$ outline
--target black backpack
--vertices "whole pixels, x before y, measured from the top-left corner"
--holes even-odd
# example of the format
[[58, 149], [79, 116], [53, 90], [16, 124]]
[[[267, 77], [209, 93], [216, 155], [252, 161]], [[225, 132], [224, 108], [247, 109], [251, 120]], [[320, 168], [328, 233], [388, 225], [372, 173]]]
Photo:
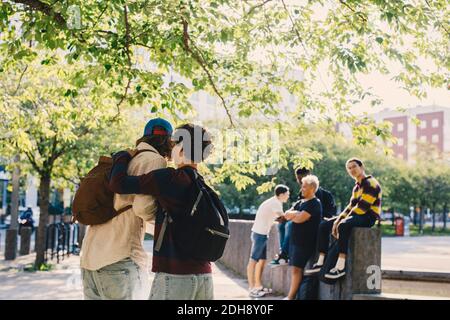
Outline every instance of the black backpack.
[[181, 215], [175, 220], [170, 217], [170, 213], [165, 212], [165, 218], [155, 246], [156, 251], [160, 250], [164, 236], [167, 227], [170, 228], [172, 238], [176, 249], [184, 257], [201, 261], [217, 261], [223, 254], [226, 243], [230, 235], [228, 214], [222, 202], [214, 191], [205, 183], [203, 178], [193, 169], [186, 168], [185, 170], [191, 177], [194, 182], [193, 205], [188, 207], [190, 210]]

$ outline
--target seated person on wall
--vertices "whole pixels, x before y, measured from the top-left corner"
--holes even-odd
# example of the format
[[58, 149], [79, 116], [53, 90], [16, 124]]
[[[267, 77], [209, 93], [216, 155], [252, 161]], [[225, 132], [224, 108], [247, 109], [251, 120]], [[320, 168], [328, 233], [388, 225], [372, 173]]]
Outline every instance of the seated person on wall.
[[[279, 222], [278, 229], [279, 229], [280, 247], [280, 252], [276, 258], [271, 262], [271, 265], [280, 265], [288, 262], [289, 256], [289, 242], [292, 223], [290, 220], [288, 223], [284, 217], [280, 217], [277, 221]], [[327, 190], [322, 187], [319, 187], [315, 195], [320, 201], [322, 205], [322, 218], [331, 218], [336, 215], [337, 210], [333, 195]], [[299, 167], [295, 169], [295, 177], [298, 184], [301, 189], [302, 186], [302, 179], [306, 176], [311, 174], [311, 170], [304, 167]], [[300, 190], [297, 201], [303, 199], [303, 196]]]
[[307, 263], [314, 255], [316, 251], [316, 246], [318, 227], [322, 218], [322, 206], [320, 201], [315, 195], [319, 186], [319, 181], [317, 177], [313, 175], [308, 175], [302, 179], [302, 187], [301, 191], [304, 198], [295, 204], [293, 210], [286, 211], [285, 218], [292, 222], [292, 229], [290, 237], [290, 258], [289, 263], [292, 273], [289, 295], [284, 299], [291, 300], [295, 299], [298, 290], [302, 279], [304, 269]]
[[265, 265], [267, 253], [267, 242], [269, 233], [276, 217], [284, 216], [283, 205], [289, 198], [289, 188], [284, 185], [277, 185], [274, 191], [275, 195], [266, 200], [259, 206], [252, 229], [251, 238], [252, 243], [251, 254], [248, 264], [247, 269], [250, 297], [261, 297], [271, 291], [262, 287], [262, 274]]
[[379, 218], [381, 210], [381, 198], [382, 194], [380, 185], [376, 179], [370, 175], [366, 176], [364, 166], [361, 160], [354, 158], [350, 158], [346, 163], [346, 169], [350, 176], [355, 179], [355, 184], [349, 204], [339, 216], [322, 222], [319, 227], [319, 231], [318, 246], [320, 254], [318, 260], [311, 269], [305, 271], [305, 274], [313, 274], [319, 272], [324, 262], [325, 257], [328, 251], [330, 233], [338, 240], [339, 256], [336, 265], [324, 277], [331, 279], [337, 279], [345, 275], [345, 261], [348, 249], [349, 238], [353, 227], [362, 227], [371, 228]]

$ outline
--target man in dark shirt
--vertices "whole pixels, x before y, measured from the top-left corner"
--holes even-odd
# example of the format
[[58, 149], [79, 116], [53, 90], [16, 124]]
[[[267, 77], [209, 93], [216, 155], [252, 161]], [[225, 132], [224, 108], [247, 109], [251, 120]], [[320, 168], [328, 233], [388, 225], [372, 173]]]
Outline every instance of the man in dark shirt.
[[295, 299], [298, 289], [302, 279], [304, 269], [308, 260], [312, 258], [315, 253], [318, 227], [322, 219], [322, 207], [320, 201], [315, 195], [319, 186], [319, 181], [317, 177], [312, 175], [308, 175], [302, 179], [302, 187], [301, 191], [304, 199], [298, 201], [294, 206], [294, 209], [286, 212], [285, 218], [293, 223], [290, 236], [290, 257], [289, 264], [291, 267], [292, 273], [290, 290], [286, 299], [291, 300]]
[[[274, 259], [271, 263], [271, 265], [275, 265], [282, 264], [289, 259], [289, 241], [292, 223], [286, 221], [282, 218], [278, 220], [280, 222], [278, 226], [279, 231], [280, 245], [280, 252], [277, 258]], [[333, 195], [327, 190], [321, 187], [319, 187], [315, 195], [321, 202], [322, 206], [322, 217], [327, 219], [331, 218], [336, 215], [337, 210]], [[303, 167], [300, 167], [295, 170], [295, 174], [296, 180], [300, 187], [302, 186], [302, 180], [306, 175], [312, 174], [310, 170]], [[299, 192], [298, 200], [303, 199], [302, 193]]]
[[110, 185], [111, 190], [120, 194], [147, 194], [155, 197], [163, 210], [158, 210], [155, 222], [155, 243], [153, 251], [153, 261], [152, 270], [155, 274], [150, 296], [150, 299], [159, 300], [206, 300], [213, 299], [213, 287], [210, 262], [196, 260], [186, 256], [179, 251], [173, 241], [171, 224], [167, 222], [164, 211], [170, 213], [170, 218], [174, 220], [190, 213], [197, 196], [197, 190], [190, 171], [197, 170], [197, 164], [203, 161], [208, 156], [211, 149], [211, 143], [209, 135], [204, 128], [194, 125], [189, 124], [178, 127], [174, 134], [175, 145], [172, 151], [172, 158], [178, 169], [168, 168], [156, 170], [142, 176], [128, 176], [126, 170], [131, 157], [127, 152], [121, 152], [115, 155], [113, 168], [111, 172]]

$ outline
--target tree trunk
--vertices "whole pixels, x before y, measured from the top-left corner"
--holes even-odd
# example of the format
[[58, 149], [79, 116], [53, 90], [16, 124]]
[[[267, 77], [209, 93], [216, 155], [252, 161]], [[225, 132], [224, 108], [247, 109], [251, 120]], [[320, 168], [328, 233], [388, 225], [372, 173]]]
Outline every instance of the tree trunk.
[[447, 204], [445, 204], [443, 210], [443, 228], [444, 232], [446, 230], [447, 214]]
[[16, 258], [17, 248], [17, 235], [18, 223], [19, 201], [19, 188], [20, 170], [18, 166], [19, 158], [17, 155], [14, 159], [15, 166], [13, 170], [12, 179], [12, 186], [13, 188], [11, 196], [11, 206], [10, 221], [11, 221], [5, 242], [5, 260], [13, 260]]
[[423, 235], [423, 230], [424, 214], [424, 209], [423, 205], [420, 209], [419, 224], [419, 234]]
[[435, 230], [435, 205], [433, 205], [432, 212], [432, 232], [436, 231]]
[[45, 252], [46, 228], [48, 221], [49, 196], [50, 184], [50, 175], [44, 175], [40, 177], [39, 196], [39, 201], [40, 213], [38, 231], [36, 247], [36, 254], [35, 266], [38, 270], [43, 263], [44, 265]]

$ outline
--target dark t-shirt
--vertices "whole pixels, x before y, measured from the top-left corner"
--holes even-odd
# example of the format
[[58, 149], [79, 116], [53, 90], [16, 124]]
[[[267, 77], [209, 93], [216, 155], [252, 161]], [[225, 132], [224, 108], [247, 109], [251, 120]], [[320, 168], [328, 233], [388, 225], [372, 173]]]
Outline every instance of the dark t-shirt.
[[311, 216], [309, 220], [303, 223], [292, 223], [292, 229], [290, 241], [292, 244], [303, 247], [308, 250], [315, 250], [318, 230], [318, 228], [322, 218], [322, 207], [321, 202], [316, 197], [307, 201], [303, 200], [298, 201], [294, 206], [294, 210], [300, 211], [304, 211], [308, 212]]
[[[337, 211], [337, 208], [334, 199], [333, 195], [329, 191], [324, 189], [321, 187], [319, 187], [315, 195], [320, 201], [322, 205], [322, 218], [331, 218], [336, 215]], [[303, 198], [300, 191], [298, 198], [298, 200], [304, 199]]]

